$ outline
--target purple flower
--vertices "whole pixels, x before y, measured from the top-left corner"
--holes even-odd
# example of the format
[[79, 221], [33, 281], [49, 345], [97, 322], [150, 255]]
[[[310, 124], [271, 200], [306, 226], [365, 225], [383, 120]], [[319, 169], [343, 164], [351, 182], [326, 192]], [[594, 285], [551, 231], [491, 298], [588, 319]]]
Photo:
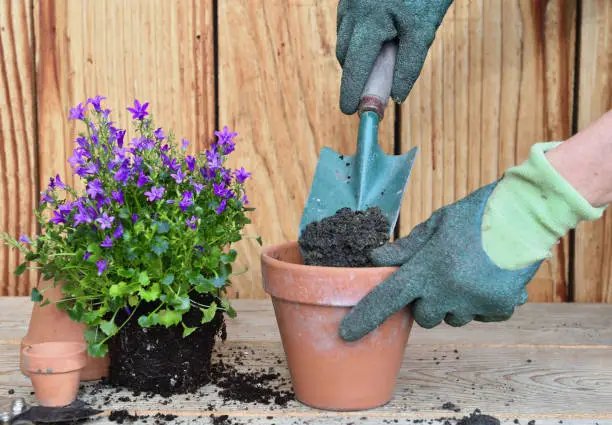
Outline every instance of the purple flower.
[[59, 174], [57, 174], [55, 180], [55, 185], [60, 188], [62, 189], [66, 189], [66, 186], [62, 181]]
[[33, 242], [24, 234], [22, 234], [19, 239], [20, 242], [25, 243], [31, 244]]
[[76, 226], [82, 223], [89, 223], [93, 221], [93, 217], [92, 217], [87, 209], [80, 205], [79, 204], [78, 211], [74, 217], [75, 222], [75, 226]]
[[99, 179], [96, 178], [96, 179], [90, 182], [89, 183], [87, 187], [86, 192], [90, 197], [94, 199], [98, 197], [106, 195], [105, 194], [102, 184]]
[[87, 102], [88, 103], [92, 105], [96, 111], [101, 112], [101, 108], [100, 104], [102, 100], [106, 99], [105, 97], [98, 95], [97, 95], [93, 98], [89, 98]]
[[105, 211], [100, 217], [96, 219], [96, 222], [100, 224], [100, 229], [102, 230], [113, 227], [112, 226], [112, 224], [115, 218], [114, 216], [109, 216]]
[[113, 155], [114, 153], [116, 159], [120, 160], [124, 160], [126, 156], [127, 152], [127, 149], [119, 147], [114, 147], [113, 151]]
[[148, 101], [141, 105], [139, 101], [138, 100], [134, 100], [134, 107], [132, 108], [128, 107], [127, 110], [132, 113], [132, 119], [137, 120], [143, 120], [146, 115], [147, 117], [148, 113], [149, 112], [145, 112], [149, 104]]
[[223, 130], [222, 132], [218, 131], [213, 132], [218, 138], [221, 145], [225, 143], [230, 142], [234, 139], [233, 138], [237, 136], [237, 133], [233, 132], [230, 132], [227, 126], [224, 126]]
[[137, 182], [137, 187], [141, 187], [146, 184], [152, 181], [151, 180], [148, 176], [146, 176], [141, 170]]
[[117, 141], [117, 144], [120, 149], [123, 145], [123, 141], [126, 131], [127, 130], [118, 129], [110, 125], [109, 130], [110, 134], [109, 141]]
[[214, 194], [218, 196], [223, 198], [228, 197], [230, 191], [225, 187], [224, 183], [220, 183], [220, 184], [213, 183], [213, 190]]
[[200, 194], [201, 191], [204, 187], [204, 185], [203, 185], [192, 180], [191, 179], [191, 183], [195, 190], [197, 194]]
[[193, 157], [188, 155], [187, 157], [186, 155], [185, 161], [187, 164], [189, 170], [193, 172], [195, 168], [196, 163], [196, 159]]
[[113, 191], [112, 190], [111, 195], [114, 201], [121, 205], [125, 204], [124, 203], [124, 199], [122, 191], [118, 190], [120, 191]]
[[182, 150], [186, 150], [190, 142], [189, 141], [189, 140], [183, 138], [182, 141]]
[[83, 149], [88, 150], [90, 146], [86, 138], [82, 136], [80, 136], [74, 141]]
[[96, 262], [96, 264], [98, 271], [98, 276], [100, 276], [103, 274], [107, 267], [107, 260], [100, 260]]
[[242, 166], [240, 169], [235, 171], [235, 176], [238, 183], [242, 183], [248, 178], [251, 176], [251, 173], [246, 171]]
[[166, 166], [173, 171], [180, 169], [180, 165], [176, 159], [177, 158], [173, 158], [171, 161], [168, 156], [163, 153], [161, 155], [163, 163]]
[[174, 204], [175, 202], [175, 200], [172, 200], [170, 199], [166, 201], [166, 204]]
[[46, 192], [40, 192], [42, 196], [40, 203], [49, 202], [54, 202], [53, 196], [52, 198], [49, 193], [45, 191]]
[[99, 172], [99, 168], [96, 164], [92, 163], [85, 167], [80, 167], [74, 172], [79, 176], [83, 177], [87, 175], [94, 175], [98, 173]]
[[110, 116], [111, 111], [110, 109], [106, 109], [102, 111], [102, 115], [105, 120], [108, 120], [109, 114]]
[[71, 166], [74, 169], [77, 165], [81, 165], [85, 163], [85, 159], [82, 157], [77, 149], [75, 149], [72, 156], [68, 158], [68, 162]]
[[196, 245], [194, 248], [198, 250], [201, 253], [205, 252], [204, 251], [204, 247], [200, 245]]
[[182, 170], [179, 169], [175, 174], [171, 174], [171, 177], [175, 179], [176, 183], [180, 184], [181, 183], [182, 183], [186, 176], [185, 175], [182, 171]]
[[168, 144], [163, 144], [165, 145], [161, 146], [160, 151], [162, 152], [166, 152], [170, 149]]
[[226, 142], [228, 143], [223, 144], [223, 153], [224, 155], [228, 155], [232, 153], [235, 149], [235, 143], [231, 141]]
[[55, 224], [58, 225], [66, 222], [64, 215], [59, 212], [55, 210], [53, 212], [53, 217], [49, 220], [50, 222]]
[[227, 204], [227, 200], [225, 199], [223, 199], [220, 203], [220, 204], [216, 211], [216, 214], [221, 214], [225, 209]]
[[113, 235], [114, 238], [117, 239], [121, 237], [123, 235], [124, 231], [123, 227], [121, 223], [119, 223], [118, 227], [114, 230]]
[[182, 211], [186, 211], [188, 207], [192, 205], [193, 203], [193, 192], [184, 192], [183, 195], [181, 202], [180, 201], [179, 206]]
[[146, 150], [150, 150], [154, 148], [155, 146], [155, 141], [151, 139], [145, 138], [143, 138], [141, 142], [141, 149]]
[[133, 223], [134, 223], [138, 220], [139, 216], [136, 214], [132, 214], [131, 218]]
[[208, 166], [211, 171], [215, 171], [216, 170], [222, 166], [222, 161], [219, 155], [216, 151], [206, 151], [207, 160], [208, 162]]
[[197, 217], [193, 216], [189, 219], [186, 219], [186, 223], [188, 227], [195, 230], [196, 229]]
[[241, 202], [246, 205], [249, 203], [248, 199], [246, 194], [244, 194], [241, 199]]
[[84, 260], [88, 260], [90, 258], [91, 254], [91, 252], [86, 252], [83, 257]]
[[144, 193], [148, 198], [148, 199], [151, 203], [157, 199], [161, 199], [163, 196], [165, 189], [162, 187], [158, 188], [154, 186], [149, 189], [151, 190]]
[[200, 170], [200, 172], [204, 178], [206, 180], [210, 180], [214, 178], [215, 176], [215, 172], [212, 170], [207, 169], [206, 167], [202, 167]]
[[156, 139], [160, 140], [160, 141], [165, 139], [166, 137], [163, 132], [162, 128], [158, 128], [158, 129], [153, 132], [155, 133], [153, 133], [156, 138]]
[[112, 239], [107, 235], [103, 241], [100, 245], [102, 247], [107, 248], [111, 248], [113, 245]]
[[118, 170], [114, 175], [114, 179], [125, 184], [129, 179], [131, 177], [132, 171], [129, 166], [129, 159], [125, 159], [122, 164], [120, 168]]
[[85, 118], [84, 112], [85, 114], [86, 110], [86, 109], [81, 102], [75, 107], [70, 109], [70, 114], [68, 119], [71, 120], [77, 119], [80, 120], [84, 120]]

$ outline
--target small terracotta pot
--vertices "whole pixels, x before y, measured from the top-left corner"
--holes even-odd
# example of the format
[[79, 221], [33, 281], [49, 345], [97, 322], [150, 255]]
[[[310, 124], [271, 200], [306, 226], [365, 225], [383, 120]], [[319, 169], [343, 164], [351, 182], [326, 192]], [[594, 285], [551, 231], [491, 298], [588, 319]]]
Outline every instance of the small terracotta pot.
[[393, 315], [378, 328], [360, 340], [348, 343], [339, 337], [338, 330], [341, 321], [355, 304], [372, 289], [395, 271], [396, 267], [345, 268], [304, 266], [297, 242], [291, 242], [265, 248], [261, 256], [264, 289], [271, 297], [296, 396], [299, 401], [309, 406], [321, 409], [341, 411], [370, 409], [386, 404], [392, 399], [413, 319], [408, 307]]
[[87, 363], [87, 345], [79, 342], [63, 341], [59, 342], [49, 342], [29, 345], [23, 348], [22, 353], [24, 361], [24, 367], [28, 372], [38, 401], [43, 406], [59, 407], [68, 405], [76, 399], [80, 383], [80, 373]]
[[[85, 325], [71, 320], [67, 313], [56, 306], [54, 302], [60, 300], [63, 296], [60, 285], [53, 286], [53, 282], [41, 281], [38, 286], [39, 291], [49, 287], [43, 294], [44, 298], [49, 298], [51, 303], [41, 307], [39, 303], [34, 304], [27, 333], [22, 340], [21, 349], [29, 345], [45, 342], [66, 341], [85, 343], [84, 335]], [[81, 374], [81, 380], [85, 381], [96, 380], [108, 376], [109, 357], [95, 358], [88, 356], [87, 363]], [[20, 359], [20, 369], [25, 375], [29, 375], [24, 366], [23, 353]]]

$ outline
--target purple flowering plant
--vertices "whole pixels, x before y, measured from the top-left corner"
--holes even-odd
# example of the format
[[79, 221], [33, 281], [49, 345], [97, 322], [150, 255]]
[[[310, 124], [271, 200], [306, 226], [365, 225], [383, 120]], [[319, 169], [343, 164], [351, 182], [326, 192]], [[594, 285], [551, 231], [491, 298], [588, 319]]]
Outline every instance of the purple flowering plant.
[[[185, 338], [197, 329], [182, 322], [183, 314], [193, 308], [201, 310], [203, 324], [211, 321], [220, 310], [230, 317], [236, 316], [226, 295], [237, 252], [230, 246], [243, 238], [242, 229], [249, 223], [245, 181], [251, 176], [244, 168], [234, 169], [226, 167], [226, 159], [234, 151], [236, 134], [227, 128], [215, 133], [216, 139], [206, 151], [196, 156], [187, 155], [188, 140], [183, 139], [178, 147], [174, 142], [174, 135], [155, 127], [146, 102], [141, 104], [137, 99], [128, 110], [132, 115], [136, 136], [128, 142], [125, 129], [118, 128], [109, 118], [110, 111], [101, 106], [104, 97], [98, 96], [70, 110], [70, 119], [82, 121], [86, 129], [76, 138], [73, 155], [67, 160], [85, 187], [80, 192], [64, 183], [59, 175], [52, 177], [35, 213], [43, 231], [33, 241], [23, 234], [18, 240], [3, 234], [7, 244], [21, 250], [27, 260], [14, 271], [17, 276], [29, 268], [41, 270], [44, 279], [62, 283], [63, 298], [56, 305], [66, 311], [72, 319], [87, 324], [85, 335], [90, 355], [100, 357], [108, 352], [107, 342], [131, 319], [137, 320], [140, 326], [182, 326]], [[48, 304], [43, 289], [31, 292], [33, 301]], [[134, 315], [142, 302], [156, 307], [148, 314]], [[210, 302], [202, 304], [202, 296], [207, 296]], [[37, 263], [39, 267], [27, 267], [30, 262]]]

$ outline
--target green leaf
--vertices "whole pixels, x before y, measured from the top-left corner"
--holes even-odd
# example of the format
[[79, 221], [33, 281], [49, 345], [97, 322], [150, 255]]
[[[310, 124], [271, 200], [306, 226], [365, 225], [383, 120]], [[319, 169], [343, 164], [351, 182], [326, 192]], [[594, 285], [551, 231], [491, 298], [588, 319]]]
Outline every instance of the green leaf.
[[158, 314], [159, 320], [159, 324], [168, 327], [176, 325], [180, 323], [182, 319], [182, 314], [176, 311], [168, 309], [164, 309], [166, 310], [161, 310]]
[[37, 288], [33, 288], [32, 291], [31, 296], [31, 300], [34, 302], [38, 302], [42, 301], [43, 298], [41, 293], [40, 292]]
[[157, 233], [164, 234], [168, 232], [171, 226], [170, 223], [164, 222], [156, 222], [157, 226]]
[[101, 317], [101, 316], [98, 310], [91, 310], [83, 313], [83, 322], [89, 326], [93, 326], [97, 325]]
[[136, 223], [134, 227], [134, 233], [138, 235], [143, 233], [145, 229], [145, 225], [143, 221], [141, 220]]
[[227, 277], [223, 275], [221, 276], [217, 276], [211, 279], [211, 281], [212, 285], [216, 288], [220, 288], [221, 287], [226, 283], [227, 279]]
[[135, 273], [135, 270], [132, 268], [127, 269], [121, 268], [117, 271], [117, 274], [122, 277], [129, 278], [133, 277]]
[[197, 328], [195, 327], [188, 327], [183, 324], [184, 331], [183, 332], [183, 336], [184, 338], [187, 337], [194, 332]]
[[228, 317], [232, 318], [232, 319], [236, 317], [236, 313], [232, 306], [230, 304], [229, 300], [225, 299], [224, 298], [221, 302], [221, 308], [225, 310]]
[[234, 262], [237, 256], [237, 251], [232, 249], [227, 253], [225, 255], [225, 253], [221, 255], [221, 260], [225, 262]]
[[94, 242], [93, 242], [87, 245], [87, 251], [92, 253], [98, 250], [98, 244]]
[[151, 248], [152, 251], [159, 256], [166, 252], [168, 249], [169, 244], [167, 240], [163, 238], [156, 236], [153, 240]]
[[138, 305], [139, 301], [139, 300], [138, 296], [134, 295], [133, 295], [128, 298], [128, 302], [131, 307], [134, 307]]
[[91, 328], [87, 328], [84, 332], [84, 336], [85, 340], [88, 344], [94, 344], [98, 342], [100, 338], [101, 334], [98, 329], [97, 327], [93, 328], [89, 327]]
[[14, 272], [15, 276], [19, 276], [24, 273], [27, 268], [27, 263], [25, 262], [23, 262], [16, 268]]
[[261, 246], [263, 245], [263, 242], [261, 236], [258, 236], [256, 239], [257, 243]]
[[147, 316], [144, 315], [139, 317], [138, 322], [140, 326], [144, 328], [156, 325], [158, 324], [158, 316], [156, 313], [152, 313]]
[[48, 298], [44, 300], [40, 305], [42, 307], [47, 305], [50, 304], [50, 300]]
[[114, 298], [120, 297], [128, 294], [129, 292], [126, 282], [121, 281], [117, 284], [113, 284], [109, 289], [109, 295]]
[[203, 324], [212, 321], [217, 311], [217, 306], [216, 302], [212, 302], [208, 308], [200, 308], [201, 312], [202, 311], [203, 315], [201, 323]]
[[88, 345], [88, 352], [91, 357], [102, 357], [107, 354], [108, 350], [108, 346], [105, 344], [99, 343], [91, 345], [92, 344]]
[[80, 304], [75, 304], [71, 309], [67, 310], [70, 319], [76, 322], [83, 322], [83, 313], [84, 313]]
[[159, 283], [155, 282], [155, 283], [151, 285], [148, 289], [142, 288], [140, 289], [139, 294], [141, 298], [148, 302], [150, 302], [159, 299], [160, 293], [161, 295], [161, 289]]
[[129, 242], [132, 238], [131, 233], [129, 230], [125, 230], [123, 234], [122, 238], [125, 242]]
[[107, 336], [111, 336], [115, 335], [118, 331], [118, 329], [114, 322], [110, 321], [103, 321], [99, 324], [100, 328]]
[[193, 285], [195, 290], [200, 294], [213, 292], [217, 289], [210, 280], [205, 278], [200, 275], [195, 279], [190, 279], [190, 283]]
[[161, 280], [161, 284], [166, 285], [166, 286], [171, 284], [174, 280], [174, 275], [172, 274], [170, 274], [166, 276]]
[[150, 281], [149, 278], [147, 271], [146, 270], [141, 272], [140, 271], [138, 278], [138, 282], [142, 285], [148, 285]]

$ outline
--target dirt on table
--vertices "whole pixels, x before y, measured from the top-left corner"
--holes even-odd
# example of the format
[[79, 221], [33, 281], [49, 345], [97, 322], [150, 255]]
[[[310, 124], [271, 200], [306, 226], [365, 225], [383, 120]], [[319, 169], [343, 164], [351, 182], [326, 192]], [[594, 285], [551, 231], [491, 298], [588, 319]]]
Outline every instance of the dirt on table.
[[[135, 319], [154, 310], [156, 304], [142, 304], [131, 320], [109, 341], [109, 355], [111, 360], [108, 381], [113, 385], [123, 387], [133, 391], [150, 392], [166, 397], [173, 394], [186, 393], [198, 389], [210, 381], [209, 372], [211, 357], [216, 337], [220, 334], [222, 339], [226, 337], [223, 313], [220, 309], [211, 322], [201, 325], [201, 313], [199, 309], [192, 309], [183, 316], [184, 325], [198, 329], [184, 339], [182, 326], [165, 327], [157, 326], [146, 328], [141, 327]], [[213, 299], [207, 293], [195, 301], [207, 306]], [[118, 326], [127, 318], [128, 312], [122, 311], [117, 320]]]
[[341, 209], [334, 215], [309, 224], [304, 229], [298, 242], [306, 265], [337, 267], [369, 267], [373, 266], [369, 258], [370, 251], [385, 244], [389, 239], [389, 223], [379, 207], [371, 207], [364, 211], [355, 211], [348, 208]]

